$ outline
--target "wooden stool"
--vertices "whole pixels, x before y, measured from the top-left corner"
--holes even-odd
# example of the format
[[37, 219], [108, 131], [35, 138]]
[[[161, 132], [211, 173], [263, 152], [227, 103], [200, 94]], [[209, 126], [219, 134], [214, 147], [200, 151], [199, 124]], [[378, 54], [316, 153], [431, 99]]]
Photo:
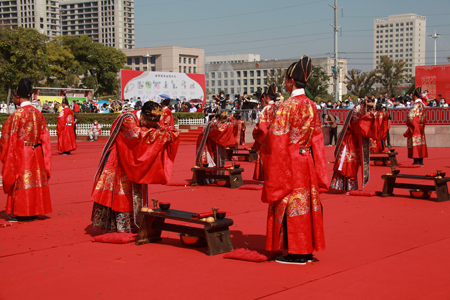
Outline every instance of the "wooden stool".
[[[142, 219], [135, 244], [140, 245], [150, 243], [158, 242], [162, 240], [161, 233], [163, 230], [196, 236], [206, 238], [208, 249], [207, 255], [211, 256], [222, 253], [232, 251], [233, 247], [228, 227], [233, 225], [233, 220], [225, 218], [223, 219], [216, 219], [216, 221], [211, 223], [206, 222], [196, 219], [192, 219], [192, 217], [195, 213], [170, 209], [165, 211], [158, 209], [151, 212], [139, 212], [139, 215]], [[170, 219], [190, 223], [202, 225], [204, 228], [187, 227], [189, 226], [184, 225], [165, 223], [166, 219]]]
[[[390, 152], [374, 153], [370, 153], [370, 161], [374, 161], [374, 162], [378, 161], [382, 161], [384, 166], [385, 164], [386, 166], [386, 161], [390, 161], [391, 167], [395, 169], [398, 165], [396, 157], [397, 154], [398, 156], [398, 152], [392, 152], [388, 151]], [[378, 156], [373, 156], [373, 155], [377, 155]]]
[[[382, 175], [382, 179], [385, 179], [382, 194], [383, 197], [392, 196], [394, 188], [409, 189], [417, 189], [429, 191], [436, 191], [437, 195], [437, 199], [436, 202], [441, 202], [450, 200], [448, 189], [447, 182], [450, 181], [450, 177], [438, 178], [419, 175], [396, 174], [385, 174], [387, 175]], [[410, 183], [396, 183], [396, 179], [404, 179], [408, 179], [408, 182], [416, 180], [434, 180], [434, 185], [427, 185]]]
[[[214, 168], [206, 167], [200, 167], [196, 168], [191, 168], [191, 171], [193, 171], [193, 175], [192, 179], [191, 186], [203, 185], [206, 183], [206, 179], [214, 179], [225, 180], [229, 181], [232, 189], [238, 188], [243, 185], [243, 181], [241, 173], [245, 170], [242, 168], [220, 168], [212, 167]], [[228, 175], [220, 175], [214, 174], [206, 171], [223, 171], [228, 172]]]

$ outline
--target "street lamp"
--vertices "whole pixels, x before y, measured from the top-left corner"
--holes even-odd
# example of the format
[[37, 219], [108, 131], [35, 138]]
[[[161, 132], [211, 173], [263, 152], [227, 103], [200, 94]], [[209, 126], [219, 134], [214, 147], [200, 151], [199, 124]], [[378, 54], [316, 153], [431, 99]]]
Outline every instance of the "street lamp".
[[147, 71], [149, 71], [149, 60], [151, 57], [152, 56], [148, 54], [148, 51], [146, 55], [143, 55], [143, 57], [147, 58]]
[[435, 46], [434, 51], [435, 49], [434, 56], [434, 65], [436, 65], [436, 42], [437, 38], [441, 37], [441, 34], [437, 34], [435, 30], [435, 34], [432, 34], [428, 35], [429, 37], [434, 39]]

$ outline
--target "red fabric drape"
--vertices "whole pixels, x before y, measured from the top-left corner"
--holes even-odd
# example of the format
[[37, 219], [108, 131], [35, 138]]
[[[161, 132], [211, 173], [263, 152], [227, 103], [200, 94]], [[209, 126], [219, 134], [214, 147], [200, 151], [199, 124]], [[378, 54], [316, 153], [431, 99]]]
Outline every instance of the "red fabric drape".
[[424, 158], [428, 157], [427, 147], [426, 143], [425, 134], [426, 116], [424, 104], [419, 101], [417, 101], [411, 109], [408, 114], [406, 123], [408, 130], [403, 134], [407, 138], [408, 158]]

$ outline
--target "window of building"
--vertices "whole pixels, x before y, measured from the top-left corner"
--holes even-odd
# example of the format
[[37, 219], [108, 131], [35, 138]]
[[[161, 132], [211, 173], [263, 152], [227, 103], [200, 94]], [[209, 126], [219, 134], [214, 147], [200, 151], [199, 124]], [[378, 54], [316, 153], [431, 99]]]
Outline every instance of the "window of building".
[[241, 77], [241, 71], [237, 71], [236, 74], [238, 78]]
[[191, 67], [189, 67], [189, 73], [191, 73]]
[[254, 85], [254, 79], [250, 79], [250, 85]]
[[222, 77], [227, 78], [228, 78], [228, 72], [223, 72], [223, 74], [224, 76]]
[[243, 82], [244, 85], [247, 85], [247, 79], [244, 79]]
[[193, 64], [196, 64], [196, 58], [193, 58]]
[[237, 81], [237, 85], [240, 86], [241, 84], [241, 80], [239, 78]]
[[250, 87], [250, 93], [254, 93], [254, 87]]
[[257, 81], [257, 85], [261, 85], [261, 79], [258, 78]]
[[243, 71], [243, 77], [247, 77], [247, 71]]
[[186, 66], [183, 67], [183, 72], [186, 73]]
[[230, 85], [233, 86], [234, 84], [234, 80], [230, 80]]
[[213, 78], [215, 78], [215, 73], [213, 71], [211, 74], [211, 78], [215, 79]]
[[140, 59], [141, 58], [137, 57], [135, 59], [135, 64], [140, 64]]
[[250, 77], [254, 77], [254, 72], [252, 69], [250, 72]]
[[231, 94], [234, 94], [235, 92], [233, 86], [230, 90]]
[[256, 71], [257, 73], [258, 78], [260, 75], [261, 77], [261, 71], [259, 70]]
[[218, 75], [217, 78], [222, 78], [222, 72], [218, 72], [217, 75]]
[[183, 63], [186, 63], [186, 58], [183, 58]]
[[132, 58], [127, 58], [127, 65], [132, 65]]
[[228, 80], [224, 80], [224, 86], [228, 86]]
[[218, 80], [218, 86], [220, 87], [222, 84], [221, 85], [222, 81], [220, 80]]
[[179, 67], [179, 73], [183, 72], [182, 71], [182, 67], [180, 65]]
[[193, 67], [193, 73], [196, 73], [196, 67]]
[[268, 76], [268, 70], [264, 70], [264, 76]]
[[267, 78], [264, 78], [264, 84], [267, 85]]
[[138, 67], [136, 67], [135, 70], [138, 71], [141, 69]]
[[247, 87], [244, 87], [243, 89], [246, 94], [248, 91]]
[[215, 80], [211, 80], [211, 86], [214, 87], [215, 85]]

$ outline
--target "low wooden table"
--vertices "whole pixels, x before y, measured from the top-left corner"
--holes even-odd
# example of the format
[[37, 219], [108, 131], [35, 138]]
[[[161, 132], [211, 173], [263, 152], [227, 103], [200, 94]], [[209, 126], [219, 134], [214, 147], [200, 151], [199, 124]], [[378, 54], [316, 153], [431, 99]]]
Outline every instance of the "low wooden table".
[[[206, 238], [208, 249], [207, 255], [211, 256], [222, 253], [232, 251], [233, 247], [229, 230], [229, 226], [233, 226], [233, 220], [228, 218], [218, 219], [214, 222], [210, 223], [191, 218], [195, 213], [170, 209], [165, 211], [157, 209], [152, 212], [139, 212], [139, 217], [142, 217], [140, 227], [135, 244], [140, 245], [150, 243], [158, 242], [162, 240], [161, 233], [163, 230], [196, 236]], [[189, 226], [183, 225], [166, 223], [164, 222], [168, 219], [203, 225], [203, 228], [187, 227]]]
[[[253, 162], [253, 161], [257, 160], [257, 150], [253, 149], [236, 148], [228, 147], [230, 148], [226, 148], [226, 159], [227, 161], [231, 161], [233, 156], [236, 157], [245, 157], [247, 161]], [[240, 152], [247, 152], [245, 153], [238, 153]]]
[[[409, 189], [417, 189], [429, 191], [436, 191], [437, 195], [437, 198], [436, 202], [441, 202], [450, 200], [447, 183], [450, 181], [450, 177], [437, 178], [435, 177], [429, 177], [420, 175], [394, 174], [390, 175], [382, 175], [382, 179], [384, 179], [384, 184], [382, 194], [383, 197], [392, 196], [394, 188]], [[415, 180], [430, 180], [434, 181], [434, 185], [428, 185], [409, 183], [397, 183], [396, 180], [398, 179], [407, 179], [408, 182], [411, 182]]]
[[[191, 186], [204, 185], [206, 179], [214, 179], [225, 180], [229, 181], [232, 189], [238, 188], [243, 185], [243, 181], [241, 173], [245, 170], [242, 168], [235, 168], [231, 169], [227, 168], [222, 168], [212, 167], [214, 168], [206, 167], [200, 167], [196, 168], [191, 168], [193, 175], [192, 179]], [[221, 171], [228, 172], [228, 175], [220, 175], [214, 174], [206, 171]]]
[[[386, 165], [386, 161], [390, 161], [391, 166], [392, 168], [396, 168], [398, 165], [396, 157], [397, 154], [398, 156], [398, 152], [383, 152], [381, 153], [370, 153], [370, 161], [380, 161], [384, 162], [384, 165]], [[377, 156], [372, 156], [375, 155]]]

